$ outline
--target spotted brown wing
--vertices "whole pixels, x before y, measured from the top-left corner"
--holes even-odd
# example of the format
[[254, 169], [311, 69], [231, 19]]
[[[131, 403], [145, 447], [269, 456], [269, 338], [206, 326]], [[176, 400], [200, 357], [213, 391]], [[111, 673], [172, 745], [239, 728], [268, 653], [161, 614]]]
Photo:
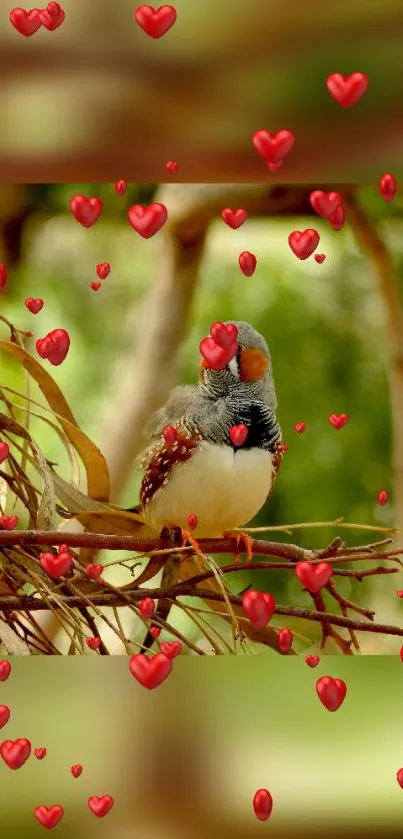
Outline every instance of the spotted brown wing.
[[190, 459], [202, 440], [201, 434], [195, 431], [191, 432], [180, 423], [174, 426], [177, 432], [177, 440], [172, 444], [167, 444], [162, 434], [161, 439], [150, 448], [142, 460], [141, 467], [144, 471], [144, 476], [141, 483], [140, 492], [140, 497], [143, 507], [148, 505], [156, 493], [162, 486], [167, 484], [174, 468]]

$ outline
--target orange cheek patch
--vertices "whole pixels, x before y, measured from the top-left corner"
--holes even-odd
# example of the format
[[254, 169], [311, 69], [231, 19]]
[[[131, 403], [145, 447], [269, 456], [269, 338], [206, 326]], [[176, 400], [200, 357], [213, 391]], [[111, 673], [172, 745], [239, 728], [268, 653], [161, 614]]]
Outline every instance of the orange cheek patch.
[[242, 351], [239, 364], [240, 368], [240, 380], [244, 382], [249, 381], [256, 381], [262, 379], [269, 365], [268, 359], [265, 356], [258, 348], [248, 348]]

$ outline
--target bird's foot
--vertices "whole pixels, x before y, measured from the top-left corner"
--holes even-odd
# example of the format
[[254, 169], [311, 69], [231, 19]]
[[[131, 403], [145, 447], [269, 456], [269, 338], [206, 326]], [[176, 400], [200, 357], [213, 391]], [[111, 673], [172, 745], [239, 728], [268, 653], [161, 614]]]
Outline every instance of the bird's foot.
[[228, 538], [235, 538], [237, 550], [234, 554], [234, 562], [239, 564], [240, 558], [240, 552], [238, 549], [240, 542], [244, 543], [246, 556], [246, 561], [248, 565], [251, 562], [253, 554], [252, 548], [253, 540], [249, 535], [242, 531], [228, 531], [223, 534], [223, 537]]
[[181, 542], [182, 546], [191, 545], [197, 555], [200, 559], [204, 561], [204, 556], [197, 541], [190, 532], [184, 529], [181, 529]]

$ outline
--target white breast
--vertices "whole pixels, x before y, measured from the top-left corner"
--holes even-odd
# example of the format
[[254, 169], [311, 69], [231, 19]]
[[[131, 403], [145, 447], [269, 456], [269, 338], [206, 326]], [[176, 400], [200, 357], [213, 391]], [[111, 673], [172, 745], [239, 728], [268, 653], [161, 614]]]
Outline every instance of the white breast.
[[175, 466], [167, 484], [157, 491], [153, 499], [146, 509], [146, 521], [159, 532], [164, 526], [176, 525], [188, 530], [188, 515], [195, 514], [198, 518], [198, 525], [194, 532], [195, 537], [207, 536], [215, 537], [249, 521], [263, 505], [270, 491], [272, 484], [273, 461], [270, 453], [257, 448], [233, 450], [231, 447], [203, 442], [187, 462]]

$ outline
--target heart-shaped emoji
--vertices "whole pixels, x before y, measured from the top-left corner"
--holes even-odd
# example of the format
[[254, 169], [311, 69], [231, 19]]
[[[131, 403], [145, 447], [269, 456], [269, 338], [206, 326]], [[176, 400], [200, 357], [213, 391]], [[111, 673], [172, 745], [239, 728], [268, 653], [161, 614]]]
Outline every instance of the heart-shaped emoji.
[[7, 281], [7, 271], [5, 267], [4, 263], [0, 263], [0, 294], [2, 293], [6, 285]]
[[161, 642], [160, 646], [161, 652], [169, 658], [173, 659], [180, 654], [182, 647], [181, 643], [178, 640], [173, 642]]
[[281, 130], [273, 135], [266, 130], [257, 130], [252, 137], [253, 144], [260, 155], [270, 164], [276, 164], [280, 163], [293, 147], [295, 140], [294, 134], [288, 130]]
[[324, 254], [316, 254], [314, 255], [314, 259], [318, 264], [322, 264], [325, 261], [326, 257], [326, 255]]
[[305, 589], [312, 593], [316, 593], [328, 583], [331, 578], [333, 572], [333, 568], [331, 564], [326, 562], [321, 562], [316, 565], [309, 562], [304, 561], [296, 563], [295, 570], [296, 576]]
[[97, 264], [96, 269], [98, 276], [101, 280], [105, 280], [108, 276], [110, 272], [111, 268], [109, 263], [107, 262], [102, 262], [104, 263]]
[[0, 464], [4, 462], [7, 458], [9, 454], [9, 448], [8, 444], [3, 441], [0, 441]]
[[347, 687], [344, 681], [340, 679], [335, 679], [328, 676], [324, 676], [319, 678], [316, 684], [316, 691], [319, 698], [323, 705], [330, 711], [335, 711], [340, 707], [343, 702], [347, 692]]
[[10, 13], [10, 21], [13, 27], [21, 34], [28, 37], [34, 34], [41, 26], [40, 10], [34, 9], [28, 12], [20, 8], [15, 8]]
[[335, 192], [326, 193], [320, 190], [315, 190], [310, 195], [310, 203], [314, 210], [322, 217], [327, 218], [334, 213], [343, 202], [343, 198], [339, 193]]
[[43, 338], [36, 341], [36, 348], [39, 355], [43, 359], [47, 358], [50, 352], [55, 349], [56, 346], [53, 340], [48, 335]]
[[199, 349], [209, 368], [217, 371], [225, 368], [236, 354], [238, 347], [238, 343], [236, 339], [228, 349], [224, 349], [217, 344], [212, 337], [207, 337], [200, 342]]
[[157, 39], [161, 37], [172, 28], [177, 18], [177, 14], [175, 8], [169, 5], [165, 5], [161, 6], [156, 10], [152, 7], [148, 5], [141, 5], [135, 11], [135, 17], [136, 21], [142, 30], [153, 39]]
[[0, 729], [2, 728], [6, 725], [10, 718], [10, 711], [9, 707], [4, 705], [0, 705]]
[[256, 257], [252, 252], [244, 251], [239, 255], [238, 259], [239, 265], [243, 274], [248, 277], [252, 276], [256, 269], [257, 263]]
[[99, 797], [95, 796], [88, 797], [88, 807], [97, 817], [101, 818], [107, 815], [110, 811], [114, 805], [114, 800], [112, 796], [108, 795], [104, 795]]
[[397, 775], [397, 781], [400, 787], [403, 789], [403, 768], [402, 768], [398, 770]]
[[229, 435], [234, 446], [238, 447], [242, 446], [246, 439], [248, 435], [248, 427], [244, 424], [238, 424], [240, 425], [232, 426], [229, 430]]
[[10, 516], [10, 517], [3, 515], [5, 516], [0, 516], [0, 523], [4, 529], [10, 531], [12, 530], [18, 525], [19, 519], [17, 516]]
[[47, 354], [47, 358], [53, 366], [59, 366], [65, 359], [69, 350], [70, 344], [70, 338], [68, 332], [63, 329], [55, 329], [46, 336], [52, 340], [54, 345]]
[[335, 429], [339, 430], [345, 426], [348, 421], [348, 414], [333, 414], [329, 416], [329, 422]]
[[11, 670], [11, 664], [10, 662], [6, 660], [2, 660], [0, 663], [0, 682], [5, 682], [8, 678], [10, 674]]
[[36, 818], [41, 825], [47, 829], [50, 829], [56, 826], [61, 820], [64, 814], [64, 810], [62, 806], [56, 804], [49, 807], [42, 805], [36, 807], [34, 812]]
[[253, 625], [261, 628], [267, 625], [274, 613], [275, 607], [275, 599], [271, 594], [254, 590], [252, 590], [245, 593], [242, 600], [242, 606], [245, 613]]
[[287, 628], [283, 628], [278, 632], [277, 642], [279, 651], [284, 654], [288, 653], [292, 647], [293, 641], [293, 634], [291, 630]]
[[345, 208], [343, 206], [339, 206], [336, 211], [329, 216], [328, 220], [331, 226], [334, 231], [340, 231], [344, 227], [346, 216]]
[[273, 805], [273, 801], [272, 797], [270, 793], [267, 789], [259, 789], [255, 794], [253, 800], [253, 808], [257, 819], [261, 821], [267, 821], [272, 813]]
[[43, 307], [44, 303], [43, 299], [37, 298], [38, 299], [30, 298], [25, 299], [25, 306], [31, 313], [36, 314], [40, 312]]
[[90, 649], [94, 651], [98, 649], [100, 647], [101, 643], [101, 639], [98, 637], [88, 637], [85, 639], [87, 645]]
[[120, 180], [115, 183], [115, 191], [117, 195], [122, 196], [126, 193], [127, 187], [128, 186], [127, 181], [123, 180]]
[[320, 662], [320, 660], [319, 656], [315, 655], [306, 655], [305, 660], [306, 664], [311, 668], [315, 668]]
[[385, 174], [380, 178], [379, 185], [379, 191], [382, 198], [387, 202], [392, 201], [396, 193], [397, 185], [395, 177], [391, 174]]
[[387, 503], [388, 499], [388, 495], [387, 491], [383, 490], [378, 493], [377, 497], [377, 501], [380, 506], [384, 506]]
[[90, 286], [93, 291], [98, 291], [101, 287], [101, 282], [97, 281], [92, 281], [90, 284]]
[[299, 434], [301, 434], [306, 430], [306, 426], [307, 427], [305, 422], [298, 422], [300, 423], [295, 423], [294, 426], [295, 431]]
[[[41, 10], [39, 15], [41, 23], [47, 30], [52, 31], [56, 30], [63, 22], [65, 18], [65, 13], [63, 9], [56, 3], [51, 3], [45, 10]], [[55, 11], [53, 8], [52, 13], [49, 10], [49, 6], [54, 7], [58, 6], [58, 12], [56, 16]]]
[[150, 629], [150, 633], [155, 640], [160, 636], [161, 632], [161, 628], [157, 626], [152, 626]]
[[234, 341], [237, 339], [238, 331], [237, 327], [233, 323], [225, 324], [221, 322], [215, 322], [210, 329], [210, 333], [216, 344], [223, 349], [227, 349], [232, 347]]
[[105, 567], [101, 564], [95, 564], [89, 563], [86, 567], [86, 573], [93, 579], [98, 579], [102, 573]]
[[293, 231], [288, 238], [289, 245], [294, 254], [301, 260], [305, 260], [312, 254], [319, 244], [320, 237], [318, 232], [313, 229], [307, 229], [301, 232], [299, 231]]
[[131, 657], [129, 661], [129, 668], [131, 673], [140, 684], [149, 690], [151, 690], [162, 684], [170, 674], [172, 669], [172, 660], [162, 653], [158, 653], [148, 658], [142, 654], [136, 654]]
[[91, 227], [98, 219], [103, 209], [103, 203], [99, 198], [95, 197], [89, 198], [80, 194], [77, 194], [70, 200], [69, 205], [71, 211], [78, 222], [83, 226], [87, 228]]
[[198, 519], [197, 515], [191, 513], [188, 517], [187, 523], [190, 530], [194, 530], [197, 528], [198, 524]]
[[134, 230], [145, 239], [151, 238], [163, 227], [168, 217], [167, 208], [162, 204], [157, 202], [145, 207], [139, 204], [132, 206], [128, 211], [128, 218], [130, 223]]
[[242, 209], [243, 208], [234, 210], [230, 208], [226, 208], [221, 211], [221, 216], [226, 224], [233, 229], [238, 229], [246, 220], [248, 215], [246, 210]]
[[349, 108], [356, 104], [362, 97], [366, 91], [368, 86], [369, 80], [365, 74], [359, 72], [355, 72], [346, 77], [339, 73], [334, 73], [329, 75], [326, 81], [326, 86], [330, 94], [337, 103], [344, 108]]
[[167, 160], [166, 167], [167, 171], [171, 174], [175, 174], [177, 173], [179, 169], [179, 164], [175, 161], [170, 161], [172, 160], [168, 161]]
[[155, 603], [153, 599], [148, 596], [139, 602], [139, 609], [141, 614], [145, 619], [149, 619], [153, 614], [155, 610]]
[[50, 552], [45, 552], [40, 555], [40, 563], [42, 567], [52, 579], [57, 580], [69, 573], [72, 567], [73, 559], [71, 555], [67, 553], [60, 553], [56, 555]]
[[75, 779], [79, 777], [82, 774], [83, 768], [81, 764], [75, 764], [77, 765], [72, 765], [70, 770], [72, 775]]
[[34, 749], [34, 754], [37, 759], [40, 760], [44, 759], [47, 753], [47, 751], [46, 747], [40, 747]]
[[0, 753], [4, 761], [11, 769], [16, 770], [22, 767], [29, 757], [31, 752], [31, 742], [25, 738], [19, 738], [14, 741], [9, 740], [4, 741], [0, 746]]

